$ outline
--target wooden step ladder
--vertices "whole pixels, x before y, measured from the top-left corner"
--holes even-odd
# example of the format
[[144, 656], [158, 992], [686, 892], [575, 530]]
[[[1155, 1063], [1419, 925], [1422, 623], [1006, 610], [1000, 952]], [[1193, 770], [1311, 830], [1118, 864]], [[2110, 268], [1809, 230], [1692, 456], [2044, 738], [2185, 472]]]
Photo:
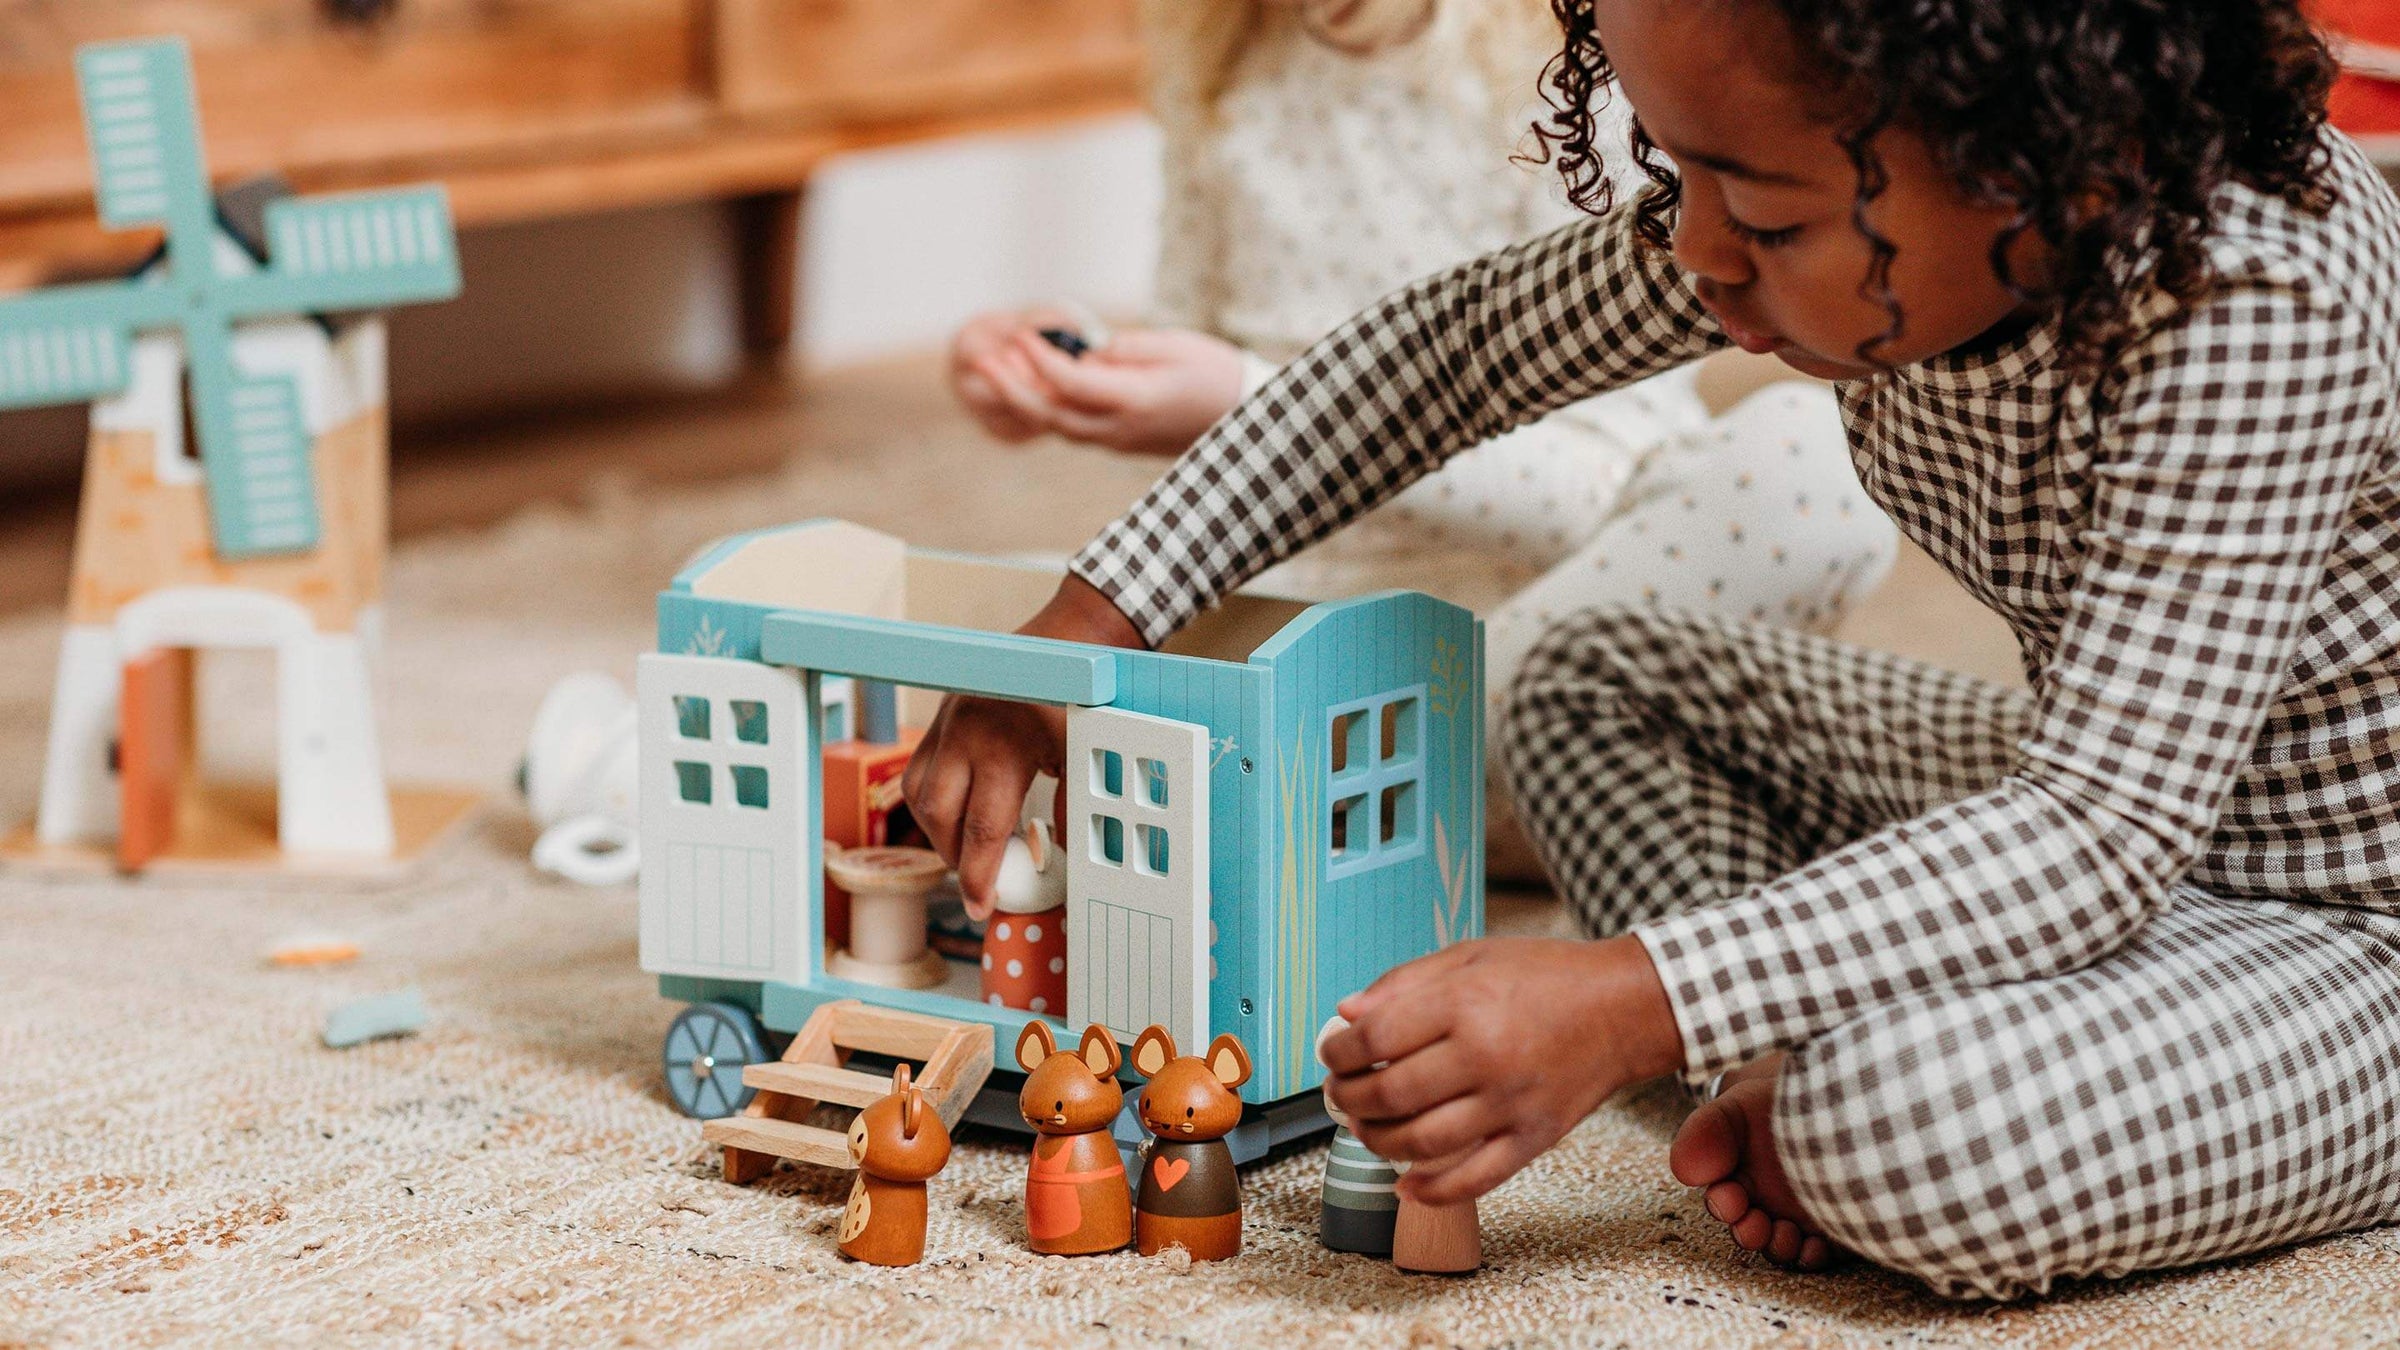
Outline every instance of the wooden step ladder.
[[994, 1037], [992, 1026], [876, 1007], [844, 999], [817, 1007], [778, 1062], [752, 1064], [743, 1071], [743, 1083], [758, 1091], [743, 1113], [703, 1123], [703, 1139], [722, 1146], [725, 1180], [742, 1185], [767, 1175], [780, 1157], [846, 1171], [852, 1167], [846, 1132], [805, 1124], [806, 1117], [822, 1102], [861, 1110], [891, 1092], [889, 1072], [862, 1072], [844, 1067], [851, 1052], [862, 1051], [921, 1063], [914, 1079], [947, 1128], [955, 1129], [993, 1069]]

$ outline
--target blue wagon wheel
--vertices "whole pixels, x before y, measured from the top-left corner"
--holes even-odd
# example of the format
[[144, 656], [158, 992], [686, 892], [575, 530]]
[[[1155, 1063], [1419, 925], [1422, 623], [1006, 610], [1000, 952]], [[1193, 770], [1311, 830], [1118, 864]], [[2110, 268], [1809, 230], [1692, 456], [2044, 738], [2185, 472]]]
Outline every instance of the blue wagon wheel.
[[744, 1067], [770, 1059], [756, 1017], [740, 1006], [719, 1002], [706, 1002], [689, 1005], [668, 1027], [663, 1044], [664, 1075], [671, 1100], [684, 1115], [705, 1120], [737, 1114], [750, 1103], [756, 1092], [741, 1082]]

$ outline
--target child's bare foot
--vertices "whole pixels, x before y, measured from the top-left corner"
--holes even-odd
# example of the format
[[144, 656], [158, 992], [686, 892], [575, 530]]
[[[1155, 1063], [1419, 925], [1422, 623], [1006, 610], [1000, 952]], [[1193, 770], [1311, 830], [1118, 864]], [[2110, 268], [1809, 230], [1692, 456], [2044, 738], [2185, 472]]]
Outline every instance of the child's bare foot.
[[1777, 1264], [1812, 1272], [1829, 1267], [1842, 1251], [1809, 1228], [1774, 1151], [1769, 1125], [1781, 1055], [1776, 1055], [1728, 1073], [1721, 1095], [1697, 1108], [1680, 1127], [1669, 1151], [1670, 1170], [1682, 1184], [1705, 1188], [1704, 1203], [1711, 1216], [1728, 1225], [1736, 1243], [1748, 1251], [1760, 1251]]

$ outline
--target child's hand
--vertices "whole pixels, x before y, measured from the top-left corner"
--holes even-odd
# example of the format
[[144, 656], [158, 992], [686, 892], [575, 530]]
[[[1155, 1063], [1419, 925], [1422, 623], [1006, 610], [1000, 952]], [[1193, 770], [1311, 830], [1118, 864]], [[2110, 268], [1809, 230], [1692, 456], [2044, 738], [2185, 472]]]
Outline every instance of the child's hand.
[[950, 348], [949, 379], [953, 393], [989, 434], [1007, 442], [1021, 442], [1050, 431], [1049, 414], [1057, 405], [1056, 397], [1014, 342], [1019, 335], [1037, 336], [1043, 316], [1037, 313], [988, 313], [969, 320], [954, 337]]
[[1488, 1192], [1553, 1144], [1621, 1086], [1675, 1069], [1681, 1062], [1680, 1038], [1662, 985], [1638, 940], [1622, 937], [1599, 942], [1555, 939], [1489, 939], [1462, 943], [1396, 968], [1339, 1007], [1352, 1026], [1327, 1038], [1328, 1100], [1351, 1116], [1359, 1140], [1384, 1158], [1417, 1164], [1400, 1183], [1412, 1198], [1435, 1205], [1457, 1204]]
[[[1018, 831], [1026, 795], [1037, 772], [1046, 771], [1064, 783], [1065, 711], [1058, 707], [954, 694], [946, 698], [902, 776], [902, 792], [912, 815], [940, 856], [957, 871], [961, 890], [971, 909], [987, 910], [1008, 840]], [[1134, 648], [1145, 646], [1139, 633], [1103, 593], [1075, 576], [1068, 576], [1042, 611], [1016, 631], [1022, 634]]]
[[1134, 454], [1179, 455], [1240, 401], [1244, 354], [1232, 344], [1199, 332], [1172, 329], [1118, 330], [1106, 345], [1077, 358], [1065, 354], [1031, 331], [1012, 336], [1010, 346], [1055, 398], [1047, 411], [1047, 429], [1076, 440]]

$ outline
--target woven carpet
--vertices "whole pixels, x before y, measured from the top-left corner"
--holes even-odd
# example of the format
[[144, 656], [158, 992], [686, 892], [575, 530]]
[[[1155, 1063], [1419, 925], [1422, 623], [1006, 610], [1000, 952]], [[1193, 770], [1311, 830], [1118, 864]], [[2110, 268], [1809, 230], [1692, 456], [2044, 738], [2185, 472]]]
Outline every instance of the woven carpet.
[[[1611, 1105], [1484, 1205], [1488, 1268], [1470, 1279], [1409, 1278], [1313, 1241], [1321, 1147], [1278, 1156], [1246, 1173], [1247, 1251], [1233, 1262], [1036, 1257], [1022, 1249], [1021, 1146], [970, 1132], [936, 1185], [928, 1262], [899, 1272], [848, 1264], [833, 1245], [844, 1181], [790, 1170], [748, 1190], [724, 1186], [696, 1129], [662, 1099], [656, 1047], [672, 1010], [636, 968], [633, 897], [538, 880], [522, 862], [531, 831], [504, 797], [407, 882], [384, 889], [0, 880], [0, 1345], [1194, 1345], [1518, 1345], [2296, 1346], [2400, 1344], [2400, 1231], [2337, 1238], [2238, 1263], [2115, 1284], [2081, 1283], [2048, 1300], [2004, 1307], [1947, 1305], [1871, 1269], [1799, 1278], [1738, 1252], [1661, 1165], [1678, 1102], [1656, 1087]], [[999, 461], [950, 426], [864, 416], [852, 424], [751, 428], [796, 439], [783, 475], [667, 492], [603, 481], [581, 504], [530, 512], [492, 530], [414, 541], [396, 559], [390, 619], [387, 723], [395, 778], [503, 783], [539, 694], [556, 675], [592, 667], [627, 673], [646, 636], [649, 597], [691, 547], [727, 528], [835, 513], [953, 547], [1063, 549], [1139, 489], [1145, 466], [1051, 449]], [[31, 809], [57, 639], [54, 620], [0, 621], [0, 816]], [[413, 983], [424, 989], [432, 1020], [419, 1036], [332, 1052], [316, 1042], [321, 1016], [339, 1002]], [[277, 940], [306, 931], [347, 936], [365, 949], [355, 965], [273, 970], [261, 958]], [[211, 697], [255, 701], [234, 670]], [[1539, 899], [1512, 912], [1521, 926], [1547, 922]]]

